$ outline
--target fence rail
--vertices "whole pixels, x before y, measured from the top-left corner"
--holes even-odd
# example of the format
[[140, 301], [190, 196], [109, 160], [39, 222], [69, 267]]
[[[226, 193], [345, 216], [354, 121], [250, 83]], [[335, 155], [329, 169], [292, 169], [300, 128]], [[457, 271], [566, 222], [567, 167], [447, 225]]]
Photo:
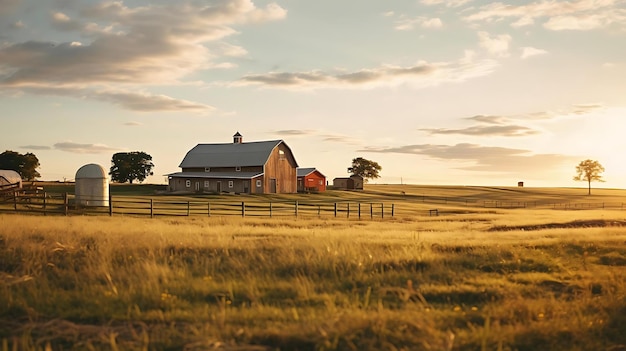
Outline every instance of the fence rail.
[[74, 195], [46, 193], [24, 195], [16, 192], [13, 197], [0, 203], [0, 212], [22, 212], [69, 215], [73, 214], [86, 215], [90, 214], [99, 215], [133, 215], [154, 217], [159, 216], [207, 216], [276, 217], [328, 216], [352, 218], [368, 218], [372, 219], [390, 217], [395, 216], [395, 204], [386, 204], [382, 202], [355, 202], [351, 201], [333, 202], [275, 201], [277, 202], [210, 200], [195, 199], [187, 201], [149, 198], [121, 197], [110, 196], [106, 199], [89, 198], [91, 202], [108, 203], [108, 206], [85, 206]]
[[[262, 201], [256, 200], [246, 201], [218, 199], [213, 200], [199, 198], [186, 200], [170, 199], [166, 196], [153, 198], [124, 196], [110, 196], [106, 199], [91, 199], [86, 202], [68, 193], [20, 193], [16, 192], [0, 198], [0, 212], [22, 212], [39, 213], [45, 215], [59, 214], [64, 215], [131, 215], [155, 217], [160, 216], [207, 216], [276, 217], [325, 217], [376, 219], [390, 218], [399, 215], [420, 215], [429, 216], [443, 214], [452, 206], [483, 208], [514, 209], [532, 208], [537, 209], [572, 210], [612, 209], [625, 210], [625, 202], [580, 203], [576, 202], [503, 201], [436, 197], [421, 197], [410, 200], [403, 200], [408, 206], [399, 212], [396, 204], [383, 201], [373, 200], [367, 202], [349, 201]], [[421, 210], [414, 210], [409, 204], [428, 203], [428, 208]], [[89, 201], [99, 203], [108, 203], [108, 206], [85, 206]]]

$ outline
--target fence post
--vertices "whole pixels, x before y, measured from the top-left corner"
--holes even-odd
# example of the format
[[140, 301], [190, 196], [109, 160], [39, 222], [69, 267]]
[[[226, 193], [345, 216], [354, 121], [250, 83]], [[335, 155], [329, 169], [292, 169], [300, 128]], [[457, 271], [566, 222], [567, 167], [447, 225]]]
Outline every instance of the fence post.
[[153, 200], [151, 197], [150, 202], [150, 217], [153, 218], [154, 216], [154, 211]]
[[113, 207], [112, 196], [110, 192], [109, 193], [109, 216], [112, 216], [113, 212]]
[[358, 206], [358, 218], [361, 219], [361, 204], [359, 201]]
[[318, 204], [318, 216], [322, 215], [321, 214], [321, 205]]
[[43, 202], [43, 211], [45, 217], [46, 215], [46, 199], [47, 195], [45, 191], [44, 193]]
[[351, 217], [350, 216], [350, 204], [348, 201], [347, 206], [347, 218]]
[[242, 201], [241, 204], [241, 216], [244, 217], [245, 217], [245, 202]]
[[187, 216], [190, 216], [190, 201], [187, 201]]
[[67, 216], [68, 214], [68, 194], [69, 193], [65, 192], [63, 197], [64, 207], [64, 215]]
[[271, 218], [272, 216], [272, 208], [273, 210], [272, 202], [270, 202], [269, 205], [269, 214]]
[[295, 201], [295, 216], [297, 219], [298, 215], [298, 201]]
[[384, 218], [384, 203], [381, 203], [381, 218]]
[[394, 217], [395, 209], [395, 204], [392, 203], [391, 212], [391, 216]]
[[210, 214], [211, 209], [210, 208], [210, 202], [207, 202], [207, 213], [208, 217], [212, 216]]
[[370, 217], [373, 218], [373, 203], [370, 203]]
[[14, 192], [14, 209], [17, 213], [17, 201], [18, 193], [16, 192]]
[[337, 204], [335, 201], [334, 206], [334, 216], [337, 217]]

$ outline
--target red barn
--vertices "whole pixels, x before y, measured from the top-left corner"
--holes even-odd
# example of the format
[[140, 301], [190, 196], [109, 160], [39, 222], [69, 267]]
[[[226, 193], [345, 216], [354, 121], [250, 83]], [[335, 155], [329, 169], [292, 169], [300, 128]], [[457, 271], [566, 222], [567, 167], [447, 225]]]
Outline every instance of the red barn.
[[297, 184], [298, 192], [322, 192], [326, 190], [326, 177], [320, 172], [314, 168], [297, 168]]

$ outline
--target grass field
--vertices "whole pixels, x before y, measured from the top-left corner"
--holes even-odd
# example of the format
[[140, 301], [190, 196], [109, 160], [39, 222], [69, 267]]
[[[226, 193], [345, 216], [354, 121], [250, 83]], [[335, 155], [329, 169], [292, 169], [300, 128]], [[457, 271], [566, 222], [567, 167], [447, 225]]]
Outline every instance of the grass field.
[[[48, 216], [0, 215], [0, 350], [491, 350], [626, 350], [626, 212], [615, 209], [568, 211], [537, 207], [513, 209], [470, 207], [456, 200], [437, 203], [443, 214], [432, 218], [421, 213], [433, 204], [419, 201], [420, 196], [432, 198], [488, 198], [494, 201], [591, 201], [581, 189], [516, 189], [397, 186], [369, 186], [363, 194], [327, 193], [325, 197], [388, 199], [406, 210], [392, 219], [363, 221], [341, 218], [311, 218], [163, 217], [151, 219], [128, 216]], [[591, 198], [595, 201], [619, 203], [625, 199], [623, 191], [598, 189]]]

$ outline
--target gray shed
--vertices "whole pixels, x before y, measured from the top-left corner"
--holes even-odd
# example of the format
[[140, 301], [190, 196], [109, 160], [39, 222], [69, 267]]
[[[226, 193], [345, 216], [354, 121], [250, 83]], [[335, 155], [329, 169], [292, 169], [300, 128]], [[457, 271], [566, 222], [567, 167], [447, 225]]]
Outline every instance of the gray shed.
[[97, 164], [87, 164], [78, 169], [75, 178], [75, 188], [76, 204], [84, 206], [109, 206], [109, 187], [107, 174], [103, 167]]

